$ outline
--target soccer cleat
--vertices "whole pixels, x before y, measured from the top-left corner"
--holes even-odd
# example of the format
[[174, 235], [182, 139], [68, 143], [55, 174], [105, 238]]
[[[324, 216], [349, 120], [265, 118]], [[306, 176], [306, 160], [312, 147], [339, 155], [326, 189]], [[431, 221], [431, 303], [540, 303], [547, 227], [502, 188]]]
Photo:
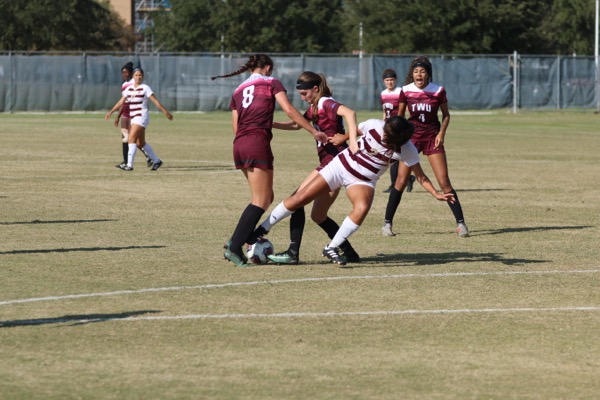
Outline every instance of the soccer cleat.
[[153, 166], [154, 163], [153, 160], [149, 157], [146, 158], [147, 163], [147, 167], [149, 168]]
[[342, 266], [347, 264], [346, 263], [346, 259], [342, 256], [339, 253], [339, 249], [337, 248], [325, 246], [323, 252], [323, 256], [328, 258], [331, 262]]
[[458, 222], [456, 231], [458, 236], [459, 237], [463, 238], [469, 236], [469, 232], [467, 227], [465, 223], [459, 223]]
[[227, 249], [224, 253], [224, 258], [232, 262], [233, 263], [238, 267], [248, 267], [252, 266], [252, 264], [248, 264], [248, 260], [243, 256], [241, 256], [237, 254], [229, 249]]
[[390, 193], [391, 191], [391, 187], [392, 189], [393, 185], [390, 185], [387, 189], [383, 190], [383, 193]]
[[118, 166], [116, 166], [120, 169], [126, 171], [132, 171], [133, 169], [133, 167], [131, 167], [126, 164], [121, 164]]
[[117, 165], [115, 165], [116, 168], [123, 169], [123, 167], [124, 167], [128, 164], [125, 162], [123, 162]]
[[270, 255], [267, 256], [269, 260], [270, 260], [278, 264], [284, 264], [297, 265], [299, 262], [299, 254], [294, 254], [289, 250], [287, 250], [287, 251]]
[[360, 257], [354, 249], [351, 246], [346, 248], [341, 248], [342, 252], [343, 252], [343, 256], [346, 260], [346, 262], [353, 263], [360, 263], [361, 261]]
[[258, 226], [250, 235], [248, 238], [246, 243], [251, 245], [256, 243], [260, 238], [269, 233], [262, 226]]
[[163, 164], [162, 160], [158, 160], [160, 161], [155, 162], [152, 166], [151, 170], [154, 171], [158, 170], [161, 166]]
[[416, 178], [414, 175], [410, 175], [406, 188], [406, 192], [412, 192], [413, 188], [413, 183], [415, 182]]
[[382, 236], [387, 237], [392, 237], [396, 235], [392, 230], [392, 224], [390, 223], [384, 223], [383, 227], [382, 228]]

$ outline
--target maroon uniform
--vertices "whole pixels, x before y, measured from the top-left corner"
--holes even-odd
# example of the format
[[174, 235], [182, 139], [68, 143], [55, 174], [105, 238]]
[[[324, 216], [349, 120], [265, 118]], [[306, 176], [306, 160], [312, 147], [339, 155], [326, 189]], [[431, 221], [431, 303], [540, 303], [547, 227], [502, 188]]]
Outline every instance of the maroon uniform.
[[[333, 137], [336, 133], [345, 134], [345, 130], [343, 124], [343, 117], [338, 115], [337, 112], [341, 104], [331, 97], [323, 97], [319, 99], [317, 106], [317, 114], [315, 117], [312, 106], [305, 112], [304, 116], [308, 121], [312, 122], [313, 126], [319, 131], [324, 132], [329, 137]], [[317, 152], [320, 160], [320, 164], [317, 170], [321, 169], [326, 165], [339, 153], [349, 146], [345, 142], [337, 147], [330, 142], [325, 145], [317, 144]]]
[[410, 116], [409, 119], [414, 125], [414, 133], [411, 139], [415, 144], [421, 141], [433, 141], [439, 132], [441, 125], [438, 116], [438, 111], [441, 104], [447, 103], [446, 91], [444, 87], [434, 83], [430, 83], [422, 90], [417, 88], [414, 83], [404, 86], [400, 95], [400, 103], [405, 103]]
[[286, 90], [278, 79], [253, 73], [249, 78], [240, 85], [234, 92], [230, 104], [230, 109], [238, 111], [238, 121], [234, 141], [234, 160], [237, 169], [255, 167], [265, 169], [273, 169], [273, 155], [270, 145], [272, 134], [273, 116], [275, 108], [275, 94]]

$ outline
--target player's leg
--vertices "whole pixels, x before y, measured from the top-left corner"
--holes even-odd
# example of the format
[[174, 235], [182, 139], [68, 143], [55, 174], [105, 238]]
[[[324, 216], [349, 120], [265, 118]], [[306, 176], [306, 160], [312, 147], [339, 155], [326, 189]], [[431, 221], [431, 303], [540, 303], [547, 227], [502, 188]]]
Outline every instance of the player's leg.
[[451, 184], [448, 173], [447, 161], [445, 153], [436, 153], [428, 155], [428, 159], [441, 190], [445, 193], [452, 193], [455, 199], [455, 203], [448, 203], [449, 206], [455, 218], [457, 226], [457, 233], [459, 237], [465, 237], [469, 236], [469, 232], [465, 222], [462, 207], [456, 192]]
[[384, 217], [384, 223], [382, 229], [382, 236], [396, 236], [392, 229], [393, 225], [393, 219], [398, 208], [404, 191], [411, 176], [411, 170], [403, 163], [398, 163], [399, 165], [397, 177], [395, 184], [390, 191]]

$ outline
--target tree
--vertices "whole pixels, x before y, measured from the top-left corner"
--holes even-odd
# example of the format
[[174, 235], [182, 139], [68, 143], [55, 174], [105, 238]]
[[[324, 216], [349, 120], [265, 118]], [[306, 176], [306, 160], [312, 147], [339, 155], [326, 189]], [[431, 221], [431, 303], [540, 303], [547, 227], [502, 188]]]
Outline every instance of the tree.
[[222, 45], [225, 51], [234, 52], [276, 52], [339, 53], [343, 45], [343, 37], [340, 24], [342, 13], [342, 0], [304, 0], [291, 2], [287, 0], [255, 0], [251, 2], [244, 0], [211, 1], [207, 0], [171, 0], [171, 13], [159, 15], [154, 19], [156, 41], [162, 50], [175, 51], [220, 51]]
[[593, 40], [595, 33], [595, 2], [587, 0], [554, 0], [552, 6], [552, 11], [541, 25], [541, 36], [545, 42], [550, 44], [547, 52], [557, 54], [563, 54], [594, 55], [594, 44]]
[[108, 3], [91, 0], [64, 0], [60, 1], [46, 0], [29, 0], [25, 2], [17, 2], [9, 0], [0, 0], [0, 9], [2, 9], [2, 32], [0, 36], [0, 48], [4, 50], [27, 50], [31, 51], [42, 50], [122, 50], [133, 43], [133, 36], [129, 34], [122, 21], [110, 10]]

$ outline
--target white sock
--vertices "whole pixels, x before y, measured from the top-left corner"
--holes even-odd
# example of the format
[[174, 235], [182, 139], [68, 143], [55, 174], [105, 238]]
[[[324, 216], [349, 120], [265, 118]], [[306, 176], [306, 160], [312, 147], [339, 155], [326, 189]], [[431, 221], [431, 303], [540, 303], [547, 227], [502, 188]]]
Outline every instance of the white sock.
[[133, 168], [135, 156], [137, 151], [137, 145], [133, 143], [129, 143], [131, 144], [128, 144], [128, 159], [127, 164], [128, 166]]
[[159, 159], [154, 152], [150, 144], [146, 143], [142, 150], [152, 161], [156, 163], [156, 162], [160, 161]]
[[357, 231], [360, 226], [356, 224], [347, 216], [338, 230], [336, 234], [328, 246], [329, 247], [338, 247], [348, 238], [355, 232]]
[[294, 212], [289, 210], [285, 207], [283, 201], [276, 206], [266, 219], [261, 225], [266, 231], [270, 231], [271, 227], [282, 220], [290, 216]]

